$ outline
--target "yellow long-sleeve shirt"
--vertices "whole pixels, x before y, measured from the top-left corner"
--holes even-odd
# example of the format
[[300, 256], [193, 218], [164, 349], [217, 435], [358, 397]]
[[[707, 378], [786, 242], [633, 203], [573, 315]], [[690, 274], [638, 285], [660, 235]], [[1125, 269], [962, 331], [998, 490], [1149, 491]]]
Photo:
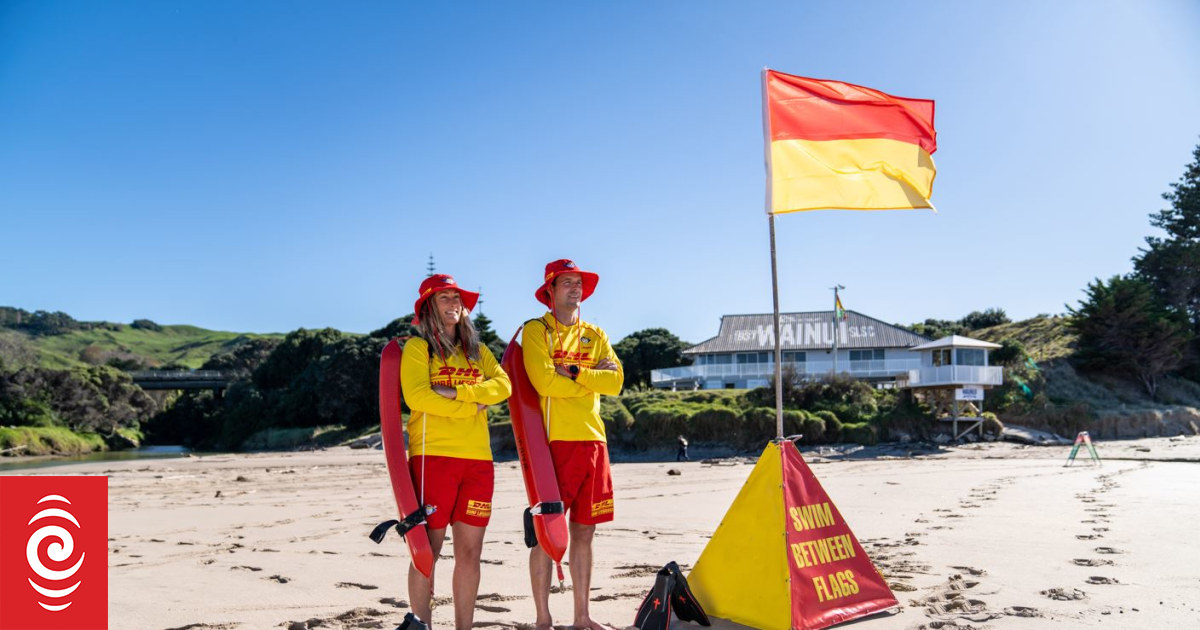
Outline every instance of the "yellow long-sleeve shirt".
[[[507, 399], [511, 393], [511, 381], [486, 346], [480, 346], [480, 359], [476, 362], [469, 361], [460, 349], [444, 361], [436, 355], [430, 359], [428, 342], [420, 338], [411, 338], [404, 347], [401, 370], [401, 382], [404, 400], [412, 411], [407, 423], [409, 438], [409, 456], [432, 455], [478, 460], [492, 460], [485, 410], [479, 410], [477, 404], [497, 404]], [[456, 389], [456, 399], [443, 397], [432, 390], [432, 385], [450, 386]]]
[[[606, 441], [605, 429], [599, 413], [601, 395], [619, 395], [623, 382], [623, 369], [605, 333], [599, 327], [581, 321], [569, 326], [557, 323], [552, 313], [548, 311], [544, 316], [526, 323], [522, 335], [524, 365], [530, 381], [539, 394], [542, 411], [548, 426], [548, 436], [551, 441]], [[556, 365], [579, 365], [580, 371], [575, 381], [554, 371]], [[617, 364], [617, 370], [596, 370], [595, 365], [603, 359], [610, 359]]]

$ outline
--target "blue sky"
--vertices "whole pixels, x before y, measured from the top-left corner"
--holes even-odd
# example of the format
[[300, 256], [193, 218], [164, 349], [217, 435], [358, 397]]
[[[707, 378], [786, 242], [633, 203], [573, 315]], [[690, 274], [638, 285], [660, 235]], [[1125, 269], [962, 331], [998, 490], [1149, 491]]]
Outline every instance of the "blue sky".
[[771, 311], [759, 76], [762, 68], [862, 84], [902, 96], [936, 99], [939, 147], [933, 200], [939, 212], [806, 212], [777, 218], [782, 309], [829, 309], [828, 287], [841, 282], [846, 307], [893, 323], [959, 317], [973, 310], [1000, 306], [1016, 319], [1063, 311], [1092, 279], [1127, 272], [1169, 185], [1180, 177], [1200, 137], [1200, 6], [1194, 2], [830, 2], [398, 3], [394, 2], [8, 2], [0, 11], [0, 305], [64, 311], [80, 319], [194, 324], [221, 330], [275, 332], [327, 326], [366, 333], [409, 311], [431, 252], [439, 269], [484, 292], [484, 308], [503, 337], [541, 309], [531, 296], [547, 261], [565, 256], [602, 275], [597, 294], [584, 304], [584, 317], [605, 327], [613, 338], [659, 325], [694, 343], [715, 334], [721, 314]]

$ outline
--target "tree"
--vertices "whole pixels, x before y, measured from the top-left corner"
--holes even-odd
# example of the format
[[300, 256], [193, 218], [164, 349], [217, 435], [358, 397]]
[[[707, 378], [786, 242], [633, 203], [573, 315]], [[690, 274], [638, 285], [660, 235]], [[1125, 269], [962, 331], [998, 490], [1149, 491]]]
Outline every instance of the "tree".
[[1193, 151], [1194, 161], [1186, 167], [1185, 173], [1178, 182], [1171, 184], [1172, 191], [1162, 195], [1172, 206], [1151, 215], [1151, 225], [1166, 231], [1166, 237], [1146, 237], [1147, 247], [1134, 260], [1136, 272], [1149, 283], [1158, 297], [1167, 308], [1184, 316], [1188, 321], [1194, 338], [1200, 338], [1200, 144]]
[[[415, 316], [411, 313], [394, 320], [382, 328], [371, 332], [369, 336], [388, 340], [394, 338], [412, 336], [419, 336], [419, 330], [411, 324]], [[382, 351], [382, 343], [380, 348]]]
[[1155, 398], [1159, 378], [1184, 364], [1187, 346], [1192, 339], [1192, 334], [1180, 315], [1167, 309], [1158, 301], [1149, 283], [1137, 277], [1115, 276], [1106, 282], [1097, 279], [1088, 285], [1086, 299], [1082, 300], [1077, 309], [1066, 306], [1070, 315], [1069, 326], [1079, 334], [1079, 348], [1075, 356], [1081, 368], [1132, 376], [1141, 382], [1151, 398]]
[[36, 351], [23, 334], [5, 331], [0, 331], [0, 374], [6, 370], [16, 370], [35, 363], [37, 356]]
[[960, 324], [969, 331], [973, 331], [991, 327], [1012, 322], [1002, 308], [989, 308], [984, 311], [973, 311], [960, 320]]
[[233, 347], [229, 350], [212, 356], [201, 366], [201, 370], [220, 370], [232, 372], [234, 378], [245, 378], [262, 364], [276, 347], [280, 345], [281, 340], [274, 338], [249, 338], [244, 336], [235, 339]]
[[626, 385], [650, 385], [651, 370], [687, 365], [691, 362], [681, 353], [692, 344], [681, 340], [665, 328], [650, 328], [630, 334], [612, 347], [623, 365]]
[[492, 353], [496, 360], [500, 361], [507, 344], [491, 327], [491, 320], [484, 313], [480, 312], [473, 318], [473, 323], [479, 336], [481, 344], [486, 345]]
[[136, 319], [131, 323], [131, 327], [135, 329], [159, 332], [163, 330], [162, 326], [151, 320], [147, 319]]

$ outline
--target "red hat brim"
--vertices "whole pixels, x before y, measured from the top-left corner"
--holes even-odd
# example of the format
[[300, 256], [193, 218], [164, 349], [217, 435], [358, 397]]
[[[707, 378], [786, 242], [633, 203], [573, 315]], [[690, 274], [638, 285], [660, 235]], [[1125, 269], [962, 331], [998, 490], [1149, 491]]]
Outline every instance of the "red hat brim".
[[418, 325], [422, 305], [437, 293], [446, 290], [451, 290], [459, 292], [464, 309], [468, 314], [474, 310], [479, 298], [479, 293], [466, 290], [456, 286], [449, 287], [439, 287], [420, 296], [414, 304], [414, 317], [412, 321], [412, 325]]
[[556, 277], [563, 274], [576, 273], [581, 276], [583, 287], [581, 302], [586, 300], [593, 294], [598, 283], [599, 277], [597, 273], [575, 269], [564, 269], [564, 270], [553, 272], [535, 292], [535, 298], [548, 308], [552, 308], [550, 297], [550, 286]]

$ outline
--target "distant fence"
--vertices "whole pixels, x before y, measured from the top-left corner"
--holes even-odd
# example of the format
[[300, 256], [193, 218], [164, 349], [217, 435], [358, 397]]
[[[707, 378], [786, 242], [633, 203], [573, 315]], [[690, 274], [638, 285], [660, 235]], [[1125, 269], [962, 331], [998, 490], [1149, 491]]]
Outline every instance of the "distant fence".
[[210, 389], [218, 391], [228, 388], [232, 372], [216, 370], [198, 370], [194, 371], [176, 370], [164, 371], [145, 370], [128, 372], [135, 384], [146, 390], [197, 390]]

